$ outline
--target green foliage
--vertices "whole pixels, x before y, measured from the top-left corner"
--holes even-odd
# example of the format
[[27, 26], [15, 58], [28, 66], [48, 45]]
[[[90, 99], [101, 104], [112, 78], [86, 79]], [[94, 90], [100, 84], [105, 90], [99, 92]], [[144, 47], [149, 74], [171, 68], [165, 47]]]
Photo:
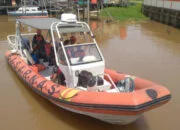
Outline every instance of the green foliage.
[[104, 8], [101, 13], [103, 17], [112, 17], [118, 20], [142, 20], [149, 19], [143, 15], [141, 11], [141, 4], [137, 4], [133, 6], [123, 7], [112, 7]]

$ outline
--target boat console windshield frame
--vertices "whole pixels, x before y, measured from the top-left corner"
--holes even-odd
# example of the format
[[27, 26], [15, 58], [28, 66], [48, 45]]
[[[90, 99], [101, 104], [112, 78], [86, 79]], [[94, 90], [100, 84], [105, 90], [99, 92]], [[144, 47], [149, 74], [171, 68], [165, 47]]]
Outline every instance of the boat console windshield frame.
[[[51, 25], [51, 29], [52, 41], [53, 41], [56, 58], [56, 59], [58, 66], [61, 64], [60, 61], [60, 57], [58, 54], [57, 48], [59, 48], [63, 51], [64, 55], [65, 60], [66, 58], [66, 63], [69, 68], [74, 65], [79, 65], [94, 62], [103, 61], [104, 63], [104, 59], [102, 54], [98, 46], [94, 36], [89, 27], [87, 23], [83, 22], [75, 21], [77, 22], [64, 22], [60, 21], [62, 22], [55, 22]], [[68, 54], [68, 50], [74, 49], [75, 50], [82, 47], [84, 49], [81, 51], [86, 51], [90, 50], [94, 52], [89, 58], [91, 58], [91, 60], [89, 61], [80, 61], [81, 59], [79, 55], [79, 58], [73, 59], [72, 59], [73, 57]], [[63, 41], [64, 43], [63, 35], [69, 35], [67, 34], [73, 35], [78, 34], [76, 33], [81, 34], [84, 36], [85, 41], [77, 44], [70, 45], [64, 46]], [[57, 33], [60, 44], [57, 44], [55, 36], [55, 33]], [[91, 43], [87, 42], [88, 40], [87, 35], [88, 37], [88, 34], [91, 39]], [[79, 62], [72, 61], [74, 60], [79, 60]], [[87, 52], [86, 55], [87, 56], [88, 56]], [[87, 57], [85, 58], [86, 60], [87, 58]]]

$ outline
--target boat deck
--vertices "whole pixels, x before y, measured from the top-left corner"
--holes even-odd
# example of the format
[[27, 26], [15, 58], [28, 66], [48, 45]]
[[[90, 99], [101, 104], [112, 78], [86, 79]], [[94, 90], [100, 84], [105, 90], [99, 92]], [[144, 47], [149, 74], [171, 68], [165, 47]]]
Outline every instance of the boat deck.
[[50, 80], [50, 76], [52, 75], [52, 71], [54, 66], [48, 66], [48, 62], [43, 62], [43, 63], [46, 67], [46, 69], [38, 73], [47, 79], [48, 80]]

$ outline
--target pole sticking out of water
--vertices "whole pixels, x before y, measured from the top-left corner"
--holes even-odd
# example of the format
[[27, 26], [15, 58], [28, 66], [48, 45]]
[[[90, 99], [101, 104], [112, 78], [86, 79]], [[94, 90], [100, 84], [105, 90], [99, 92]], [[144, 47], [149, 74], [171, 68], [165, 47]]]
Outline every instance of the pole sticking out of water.
[[87, 0], [87, 23], [89, 23], [89, 0]]

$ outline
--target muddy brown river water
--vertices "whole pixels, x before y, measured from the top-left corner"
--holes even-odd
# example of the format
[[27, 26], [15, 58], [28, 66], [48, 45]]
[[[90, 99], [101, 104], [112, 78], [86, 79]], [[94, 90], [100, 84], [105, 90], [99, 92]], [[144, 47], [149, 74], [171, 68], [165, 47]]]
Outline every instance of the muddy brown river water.
[[179, 118], [180, 108], [180, 30], [152, 21], [140, 22], [115, 22], [111, 23], [92, 21], [90, 24], [93, 32], [95, 33], [98, 44], [106, 60], [106, 67], [137, 76], [148, 79], [165, 86], [172, 92], [172, 99], [168, 104], [145, 113], [135, 122], [131, 124], [123, 126], [111, 125], [92, 118], [76, 114], [59, 108], [33, 92], [23, 83], [6, 63], [5, 61], [4, 54], [8, 47], [6, 36], [15, 32], [15, 21], [7, 16], [0, 16], [0, 130], [179, 130], [180, 128]]

